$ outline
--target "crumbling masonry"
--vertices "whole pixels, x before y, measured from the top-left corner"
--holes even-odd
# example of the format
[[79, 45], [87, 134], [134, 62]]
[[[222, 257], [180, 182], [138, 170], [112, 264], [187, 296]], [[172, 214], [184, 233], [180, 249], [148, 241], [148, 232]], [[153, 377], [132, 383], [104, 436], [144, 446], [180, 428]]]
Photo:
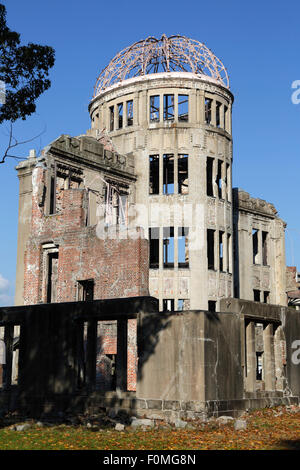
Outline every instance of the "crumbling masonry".
[[15, 307], [0, 308], [0, 333], [5, 343], [6, 357], [1, 398], [3, 405], [38, 412], [102, 407], [124, 409], [129, 413], [168, 418], [225, 413], [235, 414], [246, 408], [299, 401], [300, 385], [297, 345], [300, 329], [299, 311], [288, 307], [288, 292], [284, 240], [285, 222], [280, 219], [274, 206], [232, 186], [232, 133], [231, 118], [233, 99], [226, 69], [218, 58], [201, 43], [179, 36], [149, 38], [121, 51], [99, 75], [89, 107], [92, 128], [78, 137], [61, 135], [44, 149], [38, 158], [34, 151], [17, 167], [20, 184], [18, 253]]

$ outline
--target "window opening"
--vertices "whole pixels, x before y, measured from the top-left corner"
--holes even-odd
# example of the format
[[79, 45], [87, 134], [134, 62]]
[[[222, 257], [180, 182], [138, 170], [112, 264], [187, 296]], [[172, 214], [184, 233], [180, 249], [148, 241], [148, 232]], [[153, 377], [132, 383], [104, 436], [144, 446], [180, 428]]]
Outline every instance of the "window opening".
[[153, 122], [159, 122], [160, 118], [160, 96], [158, 95], [156, 96], [150, 96], [150, 121]]
[[257, 229], [253, 229], [252, 232], [252, 238], [253, 256], [253, 264], [257, 264], [258, 262], [258, 231]]
[[267, 246], [268, 232], [262, 231], [262, 257], [263, 265], [266, 266], [267, 266], [268, 262], [267, 255], [268, 253]]
[[151, 269], [158, 269], [159, 267], [159, 228], [157, 227], [150, 227], [149, 230], [149, 265]]
[[174, 268], [174, 228], [172, 227], [164, 227], [163, 230], [163, 264], [164, 268]]
[[89, 280], [84, 280], [78, 281], [78, 301], [89, 301], [94, 299], [94, 280], [92, 279], [87, 279]]
[[188, 100], [188, 95], [178, 95], [178, 121], [188, 122]]
[[212, 99], [206, 98], [205, 101], [205, 121], [207, 124], [211, 124], [212, 110]]
[[189, 259], [188, 240], [188, 231], [189, 231], [187, 227], [178, 227], [178, 267], [181, 268], [188, 268], [189, 266]]
[[173, 311], [175, 310], [174, 307], [174, 299], [163, 299], [163, 311], [165, 312], [169, 311]]
[[214, 196], [213, 189], [213, 158], [207, 157], [206, 170], [206, 179], [207, 195], [210, 196]]
[[110, 124], [110, 131], [113, 131], [114, 129], [114, 106], [112, 106], [109, 108]]
[[218, 170], [216, 178], [216, 183], [218, 187], [218, 196], [220, 200], [222, 197], [222, 168], [223, 162], [220, 160], [218, 160]]
[[149, 193], [152, 194], [159, 194], [159, 155], [151, 155], [149, 158]]
[[223, 117], [224, 121], [223, 122], [223, 127], [225, 131], [227, 128], [226, 121], [227, 123], [227, 116], [228, 108], [225, 104], [224, 106], [224, 112]]
[[220, 271], [224, 271], [224, 255], [223, 251], [224, 247], [223, 241], [224, 233], [223, 231], [219, 231], [219, 269]]
[[187, 194], [188, 192], [189, 181], [188, 180], [188, 155], [186, 154], [182, 154], [178, 155], [178, 193], [181, 194]]
[[210, 229], [208, 229], [207, 232], [207, 251], [208, 265], [208, 269], [212, 269], [213, 270], [215, 269], [214, 256], [214, 235], [215, 231]]
[[132, 126], [133, 124], [133, 100], [128, 100], [126, 104], [127, 108], [127, 126]]
[[48, 258], [47, 263], [48, 261], [47, 278], [47, 303], [49, 303], [56, 302], [57, 298], [57, 294], [58, 272], [58, 252], [51, 252], [49, 253], [48, 254]]
[[173, 94], [171, 95], [164, 95], [164, 120], [174, 120], [174, 96]]
[[118, 104], [118, 127], [120, 130], [123, 126], [123, 103], [119, 103], [121, 104]]
[[172, 154], [164, 154], [163, 157], [163, 194], [173, 194], [174, 192], [174, 155]]
[[264, 303], [269, 303], [269, 298], [270, 292], [268, 291], [264, 291], [263, 293], [264, 299]]
[[221, 103], [217, 101], [216, 102], [216, 126], [219, 127], [220, 127], [220, 115]]
[[254, 289], [253, 291], [254, 301], [260, 302], [260, 290], [258, 290]]

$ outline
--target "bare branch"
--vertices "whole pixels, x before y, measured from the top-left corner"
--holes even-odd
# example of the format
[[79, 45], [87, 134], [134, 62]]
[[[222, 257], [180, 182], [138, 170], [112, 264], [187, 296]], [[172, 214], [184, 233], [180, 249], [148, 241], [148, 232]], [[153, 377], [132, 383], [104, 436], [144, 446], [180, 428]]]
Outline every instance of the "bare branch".
[[10, 125], [8, 144], [7, 147], [0, 161], [0, 164], [3, 164], [7, 158], [12, 158], [20, 160], [22, 160], [25, 158], [9, 154], [10, 150], [18, 146], [23, 145], [32, 141], [38, 138], [43, 134], [44, 134], [46, 130], [46, 125], [44, 129], [44, 130], [35, 136], [29, 139], [21, 141], [19, 141], [14, 137], [13, 132], [13, 126], [11, 122]]

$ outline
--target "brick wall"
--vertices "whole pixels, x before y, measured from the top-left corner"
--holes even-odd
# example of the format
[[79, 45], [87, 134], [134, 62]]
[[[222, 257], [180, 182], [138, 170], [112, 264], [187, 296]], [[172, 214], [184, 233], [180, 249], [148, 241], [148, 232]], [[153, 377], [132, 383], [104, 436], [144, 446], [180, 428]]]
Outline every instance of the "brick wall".
[[[31, 232], [25, 255], [24, 303], [28, 305], [47, 302], [47, 261], [46, 252], [43, 246], [58, 246], [57, 278], [56, 283], [56, 302], [78, 301], [78, 281], [94, 279], [94, 299], [105, 299], [148, 295], [148, 241], [143, 239], [140, 231], [135, 232], [135, 238], [131, 237], [123, 239], [108, 239], [104, 240], [97, 237], [95, 226], [86, 226], [85, 201], [87, 191], [80, 189], [71, 189], [62, 191], [61, 199], [62, 209], [61, 213], [48, 216], [44, 216], [44, 208], [41, 202], [41, 186], [43, 185], [44, 173], [42, 168], [35, 168], [33, 175], [33, 190]], [[128, 379], [129, 389], [135, 389], [136, 379], [136, 328], [135, 321], [129, 321], [128, 350]], [[101, 354], [116, 354], [116, 329], [107, 327], [107, 331], [102, 338], [102, 349]], [[101, 364], [98, 359], [99, 369], [108, 370], [107, 364]]]

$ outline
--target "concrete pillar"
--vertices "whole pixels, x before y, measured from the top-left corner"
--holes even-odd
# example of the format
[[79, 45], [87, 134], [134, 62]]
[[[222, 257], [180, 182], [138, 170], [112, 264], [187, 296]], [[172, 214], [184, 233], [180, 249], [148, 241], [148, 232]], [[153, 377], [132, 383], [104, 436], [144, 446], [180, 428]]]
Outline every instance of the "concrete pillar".
[[220, 127], [224, 129], [224, 105], [223, 103], [220, 107]]
[[138, 104], [139, 94], [137, 91], [133, 96], [133, 125], [136, 126], [139, 124], [139, 113]]
[[246, 326], [246, 390], [249, 392], [255, 392], [256, 376], [256, 362], [255, 339], [255, 322], [249, 322]]
[[163, 98], [164, 96], [162, 92], [159, 96], [160, 97], [159, 100], [160, 98], [159, 105], [159, 118], [160, 122], [163, 122], [164, 119], [163, 118], [164, 99]]
[[174, 121], [177, 122], [178, 122], [178, 93], [175, 93], [174, 96]]
[[199, 121], [202, 125], [205, 121], [205, 103], [204, 92], [205, 91], [201, 90], [199, 92]]
[[116, 103], [114, 106], [114, 131], [118, 129], [119, 128], [118, 123], [118, 116], [119, 118], [118, 107]]
[[190, 95], [189, 96], [189, 100], [188, 104], [189, 108], [188, 110], [189, 116], [189, 122], [198, 122], [197, 115], [197, 110], [196, 108], [197, 104], [197, 100], [196, 91], [191, 91]]
[[213, 99], [211, 105], [211, 125], [215, 127], [216, 125], [216, 101], [217, 100]]
[[271, 390], [275, 390], [275, 362], [274, 347], [274, 343], [273, 324], [267, 324], [264, 328], [263, 332], [264, 352], [264, 372], [265, 390], [269, 391]]

